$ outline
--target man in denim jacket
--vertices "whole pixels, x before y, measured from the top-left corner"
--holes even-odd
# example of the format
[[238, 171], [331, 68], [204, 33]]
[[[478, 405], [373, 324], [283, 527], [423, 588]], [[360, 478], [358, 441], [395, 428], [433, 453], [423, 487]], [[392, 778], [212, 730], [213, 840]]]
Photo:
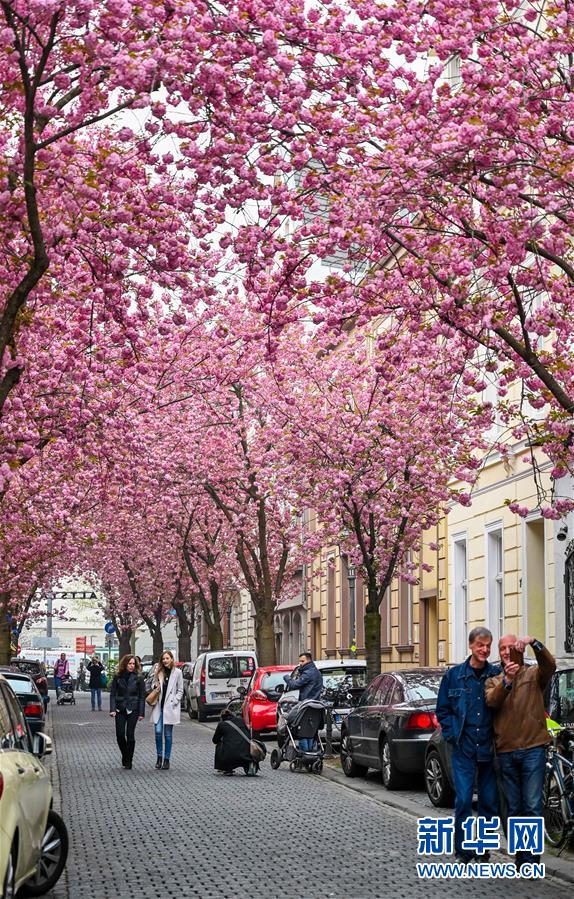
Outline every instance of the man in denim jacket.
[[489, 819], [498, 815], [498, 799], [496, 778], [493, 762], [493, 733], [491, 709], [486, 705], [485, 692], [486, 679], [499, 673], [499, 668], [488, 663], [492, 641], [492, 633], [484, 627], [476, 627], [469, 633], [469, 646], [471, 654], [465, 662], [448, 670], [441, 681], [437, 702], [436, 712], [444, 738], [452, 747], [452, 765], [455, 793], [455, 851], [458, 859], [466, 863], [472, 858], [472, 854], [464, 851], [461, 844], [463, 839], [462, 822], [472, 815], [472, 801], [475, 778], [477, 782], [478, 804], [478, 814]]

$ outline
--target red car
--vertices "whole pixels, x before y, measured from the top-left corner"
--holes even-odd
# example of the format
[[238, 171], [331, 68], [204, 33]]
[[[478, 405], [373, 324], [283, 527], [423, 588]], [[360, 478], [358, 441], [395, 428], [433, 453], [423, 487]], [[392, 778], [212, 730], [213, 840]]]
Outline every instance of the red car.
[[286, 666], [274, 666], [257, 668], [250, 681], [247, 694], [243, 704], [243, 717], [247, 727], [252, 727], [254, 736], [263, 731], [276, 731], [276, 707], [280, 694], [276, 692], [277, 685], [284, 683], [284, 675], [293, 672], [293, 665]]

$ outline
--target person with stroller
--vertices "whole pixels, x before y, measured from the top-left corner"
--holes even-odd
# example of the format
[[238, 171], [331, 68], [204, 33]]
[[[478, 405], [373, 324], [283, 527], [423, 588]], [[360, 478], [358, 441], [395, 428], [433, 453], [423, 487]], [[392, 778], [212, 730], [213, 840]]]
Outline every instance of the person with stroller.
[[221, 719], [216, 728], [212, 741], [215, 745], [215, 755], [214, 766], [216, 770], [228, 776], [233, 775], [236, 768], [242, 767], [247, 776], [255, 776], [259, 770], [259, 764], [252, 759], [250, 748], [250, 733], [242, 718], [234, 715], [229, 709], [224, 709], [221, 713]]
[[182, 672], [176, 667], [174, 657], [171, 651], [165, 649], [155, 670], [153, 683], [154, 688], [160, 686], [160, 696], [158, 702], [154, 705], [151, 719], [154, 725], [157, 756], [156, 769], [169, 770], [170, 762], [173, 734], [173, 724], [180, 724], [181, 708], [181, 700], [183, 693], [183, 679]]
[[117, 671], [112, 680], [110, 691], [110, 715], [115, 719], [116, 737], [121, 754], [123, 767], [130, 770], [132, 766], [135, 747], [135, 729], [138, 721], [145, 718], [145, 693], [143, 677], [135, 656], [131, 655], [126, 655], [120, 660]]
[[96, 711], [96, 700], [97, 702], [98, 711], [102, 711], [102, 696], [101, 692], [102, 684], [102, 676], [104, 672], [104, 667], [99, 659], [98, 655], [93, 655], [90, 661], [87, 665], [87, 670], [89, 673], [89, 684], [91, 695], [91, 705], [92, 711]]
[[[284, 679], [287, 690], [299, 690], [299, 702], [310, 699], [320, 699], [323, 689], [323, 679], [321, 673], [313, 661], [311, 652], [302, 652], [299, 658], [299, 664], [291, 676], [285, 674]], [[299, 749], [306, 752], [311, 752], [316, 742], [317, 734], [312, 738], [299, 738]]]
[[58, 698], [60, 693], [62, 682], [62, 678], [69, 676], [70, 672], [68, 659], [67, 661], [66, 654], [62, 652], [59, 659], [56, 660], [53, 671], [54, 677], [54, 684], [56, 692], [56, 697]]

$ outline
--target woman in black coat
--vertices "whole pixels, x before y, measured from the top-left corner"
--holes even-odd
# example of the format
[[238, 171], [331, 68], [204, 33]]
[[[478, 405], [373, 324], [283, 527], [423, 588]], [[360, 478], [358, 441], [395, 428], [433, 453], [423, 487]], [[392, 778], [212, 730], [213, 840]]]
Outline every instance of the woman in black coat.
[[114, 675], [110, 689], [110, 715], [115, 718], [116, 732], [116, 739], [122, 755], [122, 764], [124, 768], [131, 770], [135, 746], [135, 729], [138, 720], [143, 720], [145, 716], [145, 693], [144, 682], [135, 655], [125, 655], [119, 662], [117, 673]]
[[250, 732], [241, 718], [234, 716], [229, 710], [224, 709], [221, 714], [221, 719], [216, 728], [212, 741], [216, 746], [214, 767], [227, 775], [232, 775], [235, 768], [243, 767], [245, 774], [253, 777], [259, 769], [259, 765], [253, 761], [250, 751]]

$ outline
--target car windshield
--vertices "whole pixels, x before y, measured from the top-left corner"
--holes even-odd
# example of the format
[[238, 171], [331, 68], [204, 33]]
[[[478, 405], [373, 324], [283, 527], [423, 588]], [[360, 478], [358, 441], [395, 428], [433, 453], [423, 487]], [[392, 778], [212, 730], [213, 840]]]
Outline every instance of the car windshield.
[[275, 691], [278, 685], [283, 684], [285, 675], [289, 672], [283, 671], [281, 672], [272, 672], [264, 674], [261, 680], [261, 689], [265, 691]]
[[18, 694], [30, 693], [35, 692], [31, 681], [27, 678], [21, 678], [17, 676], [13, 676], [6, 672], [4, 675], [14, 692]]
[[30, 661], [16, 660], [13, 664], [21, 671], [28, 674], [32, 676], [37, 676], [42, 673], [40, 665], [38, 662]]
[[323, 687], [329, 689], [336, 689], [344, 683], [349, 687], [364, 688], [366, 685], [366, 668], [351, 667], [347, 668], [343, 667], [325, 670], [321, 671], [323, 679]]
[[405, 678], [406, 688], [406, 699], [411, 702], [416, 701], [421, 701], [436, 700], [442, 678], [442, 674], [420, 674]]

